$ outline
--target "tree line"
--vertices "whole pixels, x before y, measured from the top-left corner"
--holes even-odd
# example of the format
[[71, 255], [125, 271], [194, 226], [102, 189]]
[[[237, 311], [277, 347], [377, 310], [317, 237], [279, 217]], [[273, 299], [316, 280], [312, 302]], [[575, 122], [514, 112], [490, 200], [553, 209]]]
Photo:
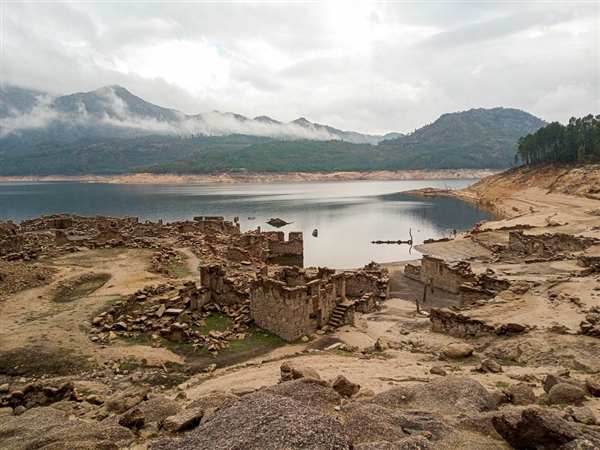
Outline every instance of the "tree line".
[[590, 115], [580, 118], [572, 117], [566, 126], [558, 122], [551, 123], [532, 134], [527, 135], [518, 139], [518, 148], [515, 162], [521, 162], [525, 164], [552, 163], [563, 162], [567, 163], [574, 162], [583, 162], [600, 161], [600, 115]]

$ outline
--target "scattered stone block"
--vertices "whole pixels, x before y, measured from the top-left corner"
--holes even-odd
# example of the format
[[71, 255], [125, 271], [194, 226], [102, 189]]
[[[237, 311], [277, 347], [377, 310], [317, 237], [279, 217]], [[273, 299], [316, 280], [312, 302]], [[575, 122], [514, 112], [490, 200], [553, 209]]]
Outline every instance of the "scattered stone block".
[[446, 357], [452, 359], [456, 359], [472, 355], [474, 351], [474, 347], [468, 344], [464, 343], [450, 343], [442, 350], [442, 354]]

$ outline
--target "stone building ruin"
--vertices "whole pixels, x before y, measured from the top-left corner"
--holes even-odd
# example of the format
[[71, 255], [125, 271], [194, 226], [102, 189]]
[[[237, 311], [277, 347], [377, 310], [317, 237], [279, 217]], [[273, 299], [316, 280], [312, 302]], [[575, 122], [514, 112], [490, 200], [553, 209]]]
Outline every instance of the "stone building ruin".
[[[199, 289], [202, 302], [207, 303], [211, 301], [223, 304], [236, 304], [249, 301], [250, 316], [259, 327], [275, 334], [287, 341], [293, 341], [327, 326], [338, 326], [348, 323], [353, 323], [355, 311], [367, 312], [375, 306], [375, 298], [384, 299], [389, 295], [389, 275], [387, 269], [383, 269], [372, 263], [363, 270], [337, 272], [329, 268], [307, 269], [295, 267], [282, 267], [270, 276], [267, 270], [263, 270], [254, 278], [247, 275], [230, 275], [222, 266], [214, 265], [201, 267], [201, 285]], [[352, 286], [352, 292], [361, 292], [360, 296], [356, 298], [346, 290], [348, 285]]]
[[495, 297], [499, 292], [509, 288], [513, 284], [509, 281], [493, 276], [493, 272], [478, 275], [473, 272], [470, 263], [465, 261], [448, 261], [428, 255], [424, 255], [420, 263], [409, 263], [405, 265], [404, 275], [409, 278], [435, 287], [460, 296], [461, 307], [480, 300], [486, 300]]

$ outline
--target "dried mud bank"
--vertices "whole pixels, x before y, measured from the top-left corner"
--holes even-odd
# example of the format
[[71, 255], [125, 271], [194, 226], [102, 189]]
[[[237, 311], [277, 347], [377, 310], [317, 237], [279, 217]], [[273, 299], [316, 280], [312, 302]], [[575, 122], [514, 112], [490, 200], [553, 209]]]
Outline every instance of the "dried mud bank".
[[[27, 224], [25, 235], [7, 225], [4, 235], [4, 264], [19, 264], [10, 276], [10, 288], [2, 291], [0, 322], [0, 440], [7, 449], [40, 448], [48, 444], [70, 448], [193, 449], [271, 449], [294, 448], [335, 449], [599, 449], [600, 445], [600, 202], [594, 196], [599, 168], [584, 168], [585, 177], [562, 168], [518, 171], [484, 180], [464, 192], [489, 200], [510, 218], [481, 224], [449, 241], [431, 243], [418, 248], [426, 255], [420, 263], [371, 264], [359, 271], [275, 267], [264, 263], [270, 252], [299, 245], [276, 234], [238, 233], [234, 224], [215, 218], [202, 218], [194, 223], [141, 224], [131, 219], [54, 217]], [[25, 266], [33, 270], [24, 281], [36, 283], [14, 292]], [[82, 287], [101, 275], [109, 280], [89, 293]], [[66, 302], [53, 301], [59, 292], [63, 297], [70, 287], [83, 290]], [[266, 331], [270, 328], [293, 341], [288, 344]]]
[[75, 181], [95, 183], [132, 184], [184, 184], [207, 183], [252, 183], [275, 182], [326, 181], [383, 180], [412, 180], [466, 178], [482, 178], [498, 172], [490, 169], [455, 169], [457, 170], [415, 171], [387, 171], [312, 173], [304, 172], [282, 173], [228, 173], [208, 175], [178, 174], [151, 174], [145, 173], [117, 175], [95, 175], [73, 176], [61, 175], [45, 176], [9, 177], [0, 177], [0, 182], [21, 181]]

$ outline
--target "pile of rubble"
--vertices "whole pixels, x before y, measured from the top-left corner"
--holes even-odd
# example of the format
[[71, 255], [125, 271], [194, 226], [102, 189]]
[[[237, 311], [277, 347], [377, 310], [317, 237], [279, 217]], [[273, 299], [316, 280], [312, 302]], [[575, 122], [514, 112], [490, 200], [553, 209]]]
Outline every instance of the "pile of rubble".
[[580, 329], [577, 333], [583, 335], [596, 337], [600, 338], [600, 307], [595, 306], [589, 309], [584, 320], [580, 324]]
[[[172, 342], [182, 342], [191, 344], [195, 349], [206, 348], [209, 352], [216, 353], [222, 349], [229, 347], [229, 341], [245, 339], [248, 326], [252, 324], [248, 302], [229, 306], [221, 306], [211, 302], [200, 307], [195, 307], [200, 290], [194, 282], [188, 281], [176, 291], [172, 284], [165, 284], [154, 287], [150, 286], [129, 296], [124, 300], [115, 302], [110, 308], [93, 319], [89, 338], [94, 342], [103, 343], [119, 338], [150, 339], [158, 346], [161, 338]], [[229, 324], [228, 329], [223, 331], [211, 330], [205, 335], [196, 329], [206, 328], [205, 320], [215, 313], [227, 315]]]

